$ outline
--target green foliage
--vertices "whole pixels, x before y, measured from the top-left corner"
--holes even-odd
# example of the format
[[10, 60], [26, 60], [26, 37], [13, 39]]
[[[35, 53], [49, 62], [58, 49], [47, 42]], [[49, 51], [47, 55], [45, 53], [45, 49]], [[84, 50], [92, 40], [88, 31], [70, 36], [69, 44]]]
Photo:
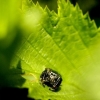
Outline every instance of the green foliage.
[[[19, 22], [18, 24], [14, 23], [14, 25], [18, 27], [13, 31], [18, 35], [16, 35], [15, 42], [10, 45], [7, 49], [0, 49], [1, 51], [1, 55], [6, 58], [7, 58], [8, 62], [5, 66], [4, 64], [7, 60], [0, 58], [0, 59], [5, 62], [0, 63], [2, 71], [0, 70], [2, 73], [0, 77], [2, 79], [6, 79], [1, 83], [0, 82], [1, 87], [6, 82], [5, 86], [18, 87], [27, 87], [29, 90], [29, 96], [37, 99], [41, 99], [45, 100], [49, 99], [66, 100], [96, 100], [100, 99], [99, 85], [100, 79], [99, 77], [100, 73], [100, 66], [99, 68], [100, 62], [99, 63], [100, 57], [100, 52], [99, 54], [100, 48], [100, 29], [96, 27], [95, 23], [89, 19], [89, 18], [88, 14], [83, 15], [77, 4], [74, 8], [73, 6], [69, 1], [65, 2], [65, 0], [58, 0], [58, 13], [57, 15], [54, 11], [50, 11], [47, 7], [44, 9], [41, 8], [38, 3], [36, 5], [32, 2], [29, 0], [23, 0], [22, 5], [22, 6], [18, 12], [20, 16], [20, 18], [18, 18]], [[40, 75], [42, 72], [46, 67], [53, 69], [60, 73], [62, 76], [63, 82], [62, 80], [61, 89], [57, 92], [53, 92], [48, 89], [48, 87], [43, 87], [40, 83], [39, 79]], [[9, 32], [12, 34], [14, 33]], [[1, 77], [2, 75], [4, 78]]]

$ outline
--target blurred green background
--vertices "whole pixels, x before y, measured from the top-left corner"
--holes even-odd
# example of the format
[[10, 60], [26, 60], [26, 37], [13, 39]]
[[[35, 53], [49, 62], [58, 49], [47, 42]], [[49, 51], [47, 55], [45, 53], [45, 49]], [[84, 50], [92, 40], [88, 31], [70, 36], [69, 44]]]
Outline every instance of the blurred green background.
[[[10, 69], [10, 63], [12, 59], [15, 49], [16, 51], [17, 46], [19, 46], [22, 34], [20, 34], [22, 31], [20, 27], [21, 17], [21, 4], [22, 0], [0, 0], [0, 80], [3, 80], [1, 81], [0, 82], [0, 87], [10, 86], [14, 86], [18, 85], [21, 86], [25, 81], [21, 76], [22, 72], [21, 69], [18, 69], [14, 68]], [[89, 14], [91, 19], [94, 19], [98, 27], [100, 26], [100, 0], [70, 0], [74, 6], [77, 2], [85, 15], [86, 12], [90, 13]], [[38, 1], [40, 5], [44, 8], [45, 8], [46, 4], [50, 10], [55, 10], [53, 11], [57, 12], [57, 0], [32, 0], [35, 4]], [[10, 77], [11, 73], [12, 75], [14, 71], [16, 73], [14, 77]], [[13, 67], [21, 67], [20, 62], [17, 64], [18, 65]], [[20, 83], [19, 82], [18, 84], [19, 80], [21, 80]], [[12, 81], [13, 83], [13, 84], [11, 83]], [[17, 77], [16, 75], [17, 73]]]

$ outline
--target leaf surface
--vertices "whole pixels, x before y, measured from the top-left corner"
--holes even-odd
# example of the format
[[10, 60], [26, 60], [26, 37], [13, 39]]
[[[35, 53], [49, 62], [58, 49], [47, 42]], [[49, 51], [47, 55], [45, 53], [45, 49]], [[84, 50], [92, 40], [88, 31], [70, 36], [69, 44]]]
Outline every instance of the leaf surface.
[[[99, 77], [100, 73], [99, 74], [100, 66], [99, 68], [100, 62], [99, 64], [100, 55], [99, 50], [100, 52], [100, 29], [96, 27], [95, 23], [89, 19], [89, 18], [88, 14], [83, 15], [77, 4], [75, 7], [68, 1], [66, 3], [65, 0], [59, 0], [58, 3], [58, 13], [57, 15], [54, 11], [50, 11], [47, 7], [44, 9], [41, 8], [38, 3], [36, 5], [30, 1], [26, 0], [22, 1], [22, 20], [20, 23], [22, 35], [22, 38], [14, 54], [11, 64], [11, 69], [12, 67], [17, 65], [19, 61], [20, 62], [20, 66], [23, 73], [22, 76], [25, 80], [25, 81], [21, 87], [25, 87], [29, 88], [29, 96], [38, 99], [42, 99], [44, 100], [51, 99], [70, 100], [96, 100], [100, 99], [99, 85], [100, 79]], [[61, 89], [57, 92], [53, 92], [49, 90], [47, 86], [44, 88], [40, 83], [40, 75], [45, 68], [50, 68], [56, 70], [57, 72], [61, 74], [63, 80], [60, 87]]]

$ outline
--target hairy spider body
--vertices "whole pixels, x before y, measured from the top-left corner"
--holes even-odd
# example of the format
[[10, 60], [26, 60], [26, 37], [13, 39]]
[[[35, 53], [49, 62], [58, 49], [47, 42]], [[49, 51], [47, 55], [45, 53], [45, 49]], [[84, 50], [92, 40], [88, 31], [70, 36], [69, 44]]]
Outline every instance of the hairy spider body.
[[51, 87], [49, 89], [53, 91], [59, 90], [58, 89], [62, 81], [61, 75], [56, 72], [53, 70], [49, 68], [45, 68], [45, 69], [40, 76], [40, 80], [43, 86], [47, 85], [47, 86]]

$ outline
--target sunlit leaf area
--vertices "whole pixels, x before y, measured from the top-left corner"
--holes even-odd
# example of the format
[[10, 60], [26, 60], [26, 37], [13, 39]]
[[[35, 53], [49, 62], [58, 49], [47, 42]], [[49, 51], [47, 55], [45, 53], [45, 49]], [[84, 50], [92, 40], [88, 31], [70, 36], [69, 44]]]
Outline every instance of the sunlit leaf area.
[[[37, 3], [32, 0], [0, 0], [0, 89], [5, 88], [13, 88], [17, 91], [16, 89], [21, 89], [22, 93], [26, 93], [28, 98], [46, 100], [100, 100], [100, 85], [99, 87], [100, 81], [100, 28], [96, 25], [95, 21], [90, 19], [90, 17], [88, 13], [83, 14], [78, 4], [74, 5], [68, 0], [67, 1], [63, 0], [57, 0], [57, 11], [49, 9], [48, 5], [44, 7], [38, 2]], [[62, 77], [62, 81], [59, 87], [59, 91], [51, 91], [47, 85], [43, 86], [41, 82], [40, 77], [41, 73], [46, 69], [44, 68], [49, 68], [59, 73]], [[0, 92], [5, 94], [6, 89]], [[15, 96], [19, 94], [15, 92]], [[21, 97], [21, 93], [20, 95], [19, 97]]]

